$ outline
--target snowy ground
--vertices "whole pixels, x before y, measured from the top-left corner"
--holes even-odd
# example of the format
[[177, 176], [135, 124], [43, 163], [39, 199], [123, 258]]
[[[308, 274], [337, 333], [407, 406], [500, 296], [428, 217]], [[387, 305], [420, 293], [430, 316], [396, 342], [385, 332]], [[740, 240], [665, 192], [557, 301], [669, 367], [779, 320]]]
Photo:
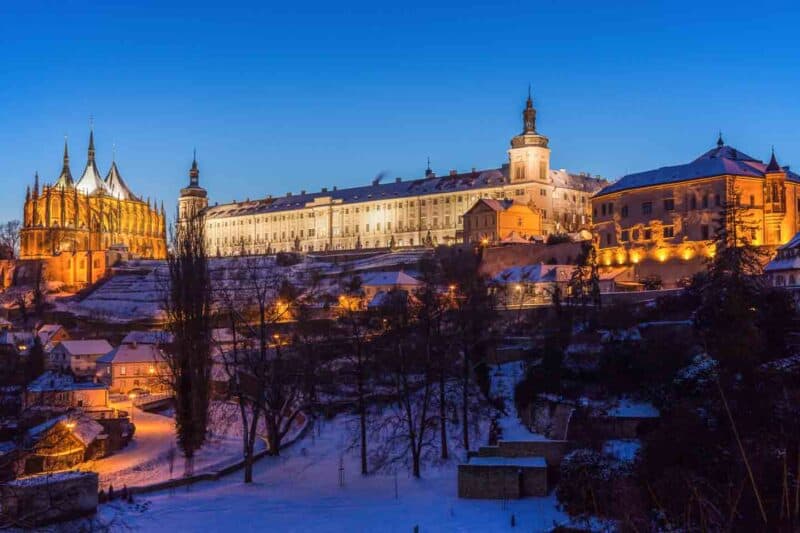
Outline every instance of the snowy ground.
[[[77, 466], [83, 470], [91, 470], [100, 473], [100, 487], [107, 490], [109, 484], [120, 490], [123, 486], [134, 487], [147, 485], [183, 476], [184, 468], [183, 456], [176, 449], [174, 419], [167, 413], [163, 414], [149, 413], [134, 408], [134, 423], [136, 427], [134, 438], [128, 446], [108, 457]], [[222, 466], [240, 460], [242, 456], [242, 443], [240, 435], [238, 407], [234, 405], [217, 403], [211, 413], [212, 421], [212, 434], [206, 443], [196, 455], [194, 468], [195, 474], [217, 470]], [[174, 455], [173, 472], [170, 474], [169, 457], [171, 448]], [[114, 406], [121, 409], [130, 410], [130, 403], [127, 402]], [[266, 448], [263, 440], [257, 440], [257, 451]]]
[[490, 369], [491, 375], [491, 396], [504, 398], [506, 414], [498, 418], [498, 424], [502, 432], [501, 439], [507, 441], [517, 441], [548, 440], [544, 435], [531, 432], [528, 428], [521, 423], [514, 400], [514, 390], [516, 386], [523, 378], [525, 374], [524, 362], [518, 361], [495, 366]]
[[[323, 532], [346, 531], [411, 532], [417, 524], [421, 532], [456, 531], [508, 531], [512, 513], [520, 531], [548, 531], [555, 522], [563, 523], [567, 517], [556, 509], [555, 496], [508, 501], [457, 499], [456, 461], [425, 470], [423, 480], [414, 480], [404, 472], [397, 474], [378, 474], [363, 478], [358, 473], [358, 460], [355, 454], [344, 452], [351, 439], [345, 417], [337, 417], [285, 451], [281, 457], [266, 457], [255, 465], [255, 483], [246, 487], [241, 481], [242, 473], [236, 472], [215, 482], [204, 482], [185, 488], [138, 496], [134, 504], [116, 502], [102, 506], [96, 521], [110, 525], [113, 531], [133, 530], [148, 531], [284, 531]], [[340, 459], [343, 465], [344, 486], [339, 485]]]

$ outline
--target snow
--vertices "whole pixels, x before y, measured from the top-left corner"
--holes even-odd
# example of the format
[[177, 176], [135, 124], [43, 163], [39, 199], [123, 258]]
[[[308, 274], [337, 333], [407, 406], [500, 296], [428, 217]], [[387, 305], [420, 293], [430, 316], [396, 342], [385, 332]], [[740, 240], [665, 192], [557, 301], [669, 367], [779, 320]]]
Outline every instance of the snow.
[[469, 465], [480, 466], [501, 466], [522, 467], [545, 468], [547, 467], [544, 457], [485, 457], [477, 456], [470, 459], [468, 463]]
[[521, 423], [514, 400], [514, 391], [516, 384], [520, 382], [525, 374], [524, 361], [515, 361], [496, 366], [491, 369], [491, 396], [504, 398], [506, 412], [497, 421], [500, 429], [503, 441], [533, 441], [550, 440], [541, 434], [533, 433]]
[[[569, 518], [558, 509], [555, 496], [506, 501], [458, 499], [456, 461], [423, 469], [423, 479], [417, 480], [403, 472], [360, 476], [356, 452], [346, 452], [352, 436], [348, 430], [346, 417], [342, 416], [320, 424], [318, 435], [310, 434], [277, 457], [267, 457], [254, 464], [254, 484], [242, 484], [242, 472], [236, 472], [213, 482], [202, 482], [188, 488], [137, 496], [135, 505], [118, 502], [101, 506], [98, 517], [103, 524], [114, 520], [114, 530], [205, 531], [245, 531], [320, 532], [349, 531], [411, 532], [416, 525], [423, 532], [445, 531], [484, 532], [508, 531], [512, 513], [520, 531], [547, 531], [556, 523], [564, 523]], [[339, 486], [340, 460], [343, 466], [344, 486]]]
[[659, 411], [652, 404], [645, 402], [638, 402], [628, 399], [622, 398], [617, 405], [608, 410], [608, 415], [612, 417], [624, 417], [647, 418], [656, 418], [660, 416]]
[[[163, 414], [149, 413], [133, 407], [133, 422], [136, 427], [134, 438], [127, 446], [108, 457], [80, 465], [81, 468], [99, 472], [101, 488], [112, 484], [117, 488], [124, 486], [136, 487], [154, 484], [183, 476], [184, 462], [182, 455], [177, 451], [174, 419]], [[237, 405], [214, 402], [210, 411], [211, 435], [195, 457], [194, 474], [214, 471], [242, 459], [242, 444], [238, 409]], [[131, 411], [130, 402], [123, 402], [114, 407]], [[266, 444], [257, 438], [256, 451], [266, 449]], [[173, 473], [169, 469], [169, 455], [174, 453]]]
[[611, 456], [620, 461], [630, 462], [635, 460], [637, 454], [641, 448], [641, 442], [637, 439], [616, 439], [606, 441], [603, 446], [603, 453]]
[[102, 383], [86, 382], [76, 382], [72, 375], [53, 371], [46, 371], [28, 385], [27, 390], [31, 392], [63, 391], [97, 389], [106, 389], [107, 385]]
[[7, 485], [19, 487], [28, 487], [38, 485], [44, 485], [70, 479], [76, 479], [92, 475], [92, 472], [76, 471], [66, 471], [43, 474], [24, 477], [7, 482]]

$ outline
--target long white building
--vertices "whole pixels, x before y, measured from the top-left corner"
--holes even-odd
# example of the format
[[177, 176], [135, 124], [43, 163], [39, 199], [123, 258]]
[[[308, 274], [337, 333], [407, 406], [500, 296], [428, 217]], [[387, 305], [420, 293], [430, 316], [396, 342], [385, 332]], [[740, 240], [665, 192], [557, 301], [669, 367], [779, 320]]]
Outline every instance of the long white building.
[[369, 185], [345, 189], [332, 188], [249, 201], [209, 205], [207, 192], [199, 184], [199, 172], [196, 160], [192, 164], [189, 186], [181, 190], [179, 201], [179, 221], [196, 212], [204, 215], [209, 252], [218, 255], [257, 254], [285, 251], [318, 251], [451, 244], [463, 241], [462, 216], [480, 198], [510, 199], [527, 205], [541, 214], [545, 234], [570, 232], [590, 226], [590, 197], [607, 183], [602, 178], [550, 169], [550, 153], [548, 138], [536, 132], [536, 112], [529, 95], [523, 115], [523, 132], [512, 138], [507, 163], [498, 168], [460, 173], [451, 170], [447, 176], [436, 176], [429, 167], [422, 178], [409, 180], [374, 181]]

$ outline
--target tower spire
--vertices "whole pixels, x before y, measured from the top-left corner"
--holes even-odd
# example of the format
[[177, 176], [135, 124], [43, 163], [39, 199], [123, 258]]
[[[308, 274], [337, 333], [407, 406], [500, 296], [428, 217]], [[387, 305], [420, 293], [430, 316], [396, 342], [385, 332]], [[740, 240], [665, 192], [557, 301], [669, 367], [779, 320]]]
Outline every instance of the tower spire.
[[95, 160], [95, 150], [93, 136], [93, 124], [90, 129], [90, 133], [88, 151], [88, 161], [93, 164]]
[[717, 142], [717, 146], [720, 148], [724, 146], [724, 141], [723, 139], [721, 130], [720, 129]]
[[533, 105], [533, 101], [531, 95], [531, 89], [529, 83], [528, 94], [525, 110], [523, 112], [523, 134], [536, 134], [536, 111]]
[[771, 158], [767, 167], [766, 168], [766, 173], [775, 172], [781, 172], [782, 169], [777, 161], [774, 149], [774, 144], [771, 150]]
[[64, 137], [64, 148], [62, 168], [61, 172], [55, 183], [55, 187], [60, 188], [70, 187], [74, 184], [69, 165], [69, 157], [67, 136]]
[[196, 187], [199, 186], [199, 170], [196, 155], [196, 147], [193, 152], [193, 159], [191, 168], [189, 173], [190, 181], [190, 186]]
[[425, 172], [425, 176], [428, 177], [432, 175], [433, 173], [430, 163], [430, 156], [428, 156], [427, 159], [427, 164]]

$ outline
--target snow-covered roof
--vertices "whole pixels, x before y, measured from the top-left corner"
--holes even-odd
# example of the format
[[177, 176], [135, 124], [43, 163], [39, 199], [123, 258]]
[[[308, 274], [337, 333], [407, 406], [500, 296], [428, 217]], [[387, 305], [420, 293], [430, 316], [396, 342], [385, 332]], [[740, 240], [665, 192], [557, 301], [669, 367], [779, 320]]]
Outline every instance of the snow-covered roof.
[[63, 329], [63, 326], [56, 324], [44, 324], [38, 330], [37, 334], [43, 346], [47, 344], [51, 339], [59, 330]]
[[85, 340], [64, 340], [58, 345], [69, 354], [73, 356], [106, 354], [112, 350], [112, 346], [104, 339], [89, 339]]
[[422, 282], [402, 271], [397, 271], [393, 272], [385, 272], [367, 273], [362, 276], [362, 286], [418, 286], [422, 284]]
[[27, 387], [28, 392], [48, 392], [77, 390], [108, 389], [107, 385], [103, 383], [96, 383], [89, 381], [78, 381], [77, 383], [72, 375], [51, 371], [47, 371], [30, 383]]
[[77, 479], [87, 477], [97, 477], [97, 474], [93, 472], [87, 472], [72, 470], [42, 474], [18, 478], [6, 483], [10, 486], [19, 487], [29, 487], [39, 485], [46, 485], [70, 479]]
[[552, 265], [540, 263], [536, 264], [511, 267], [500, 272], [493, 280], [497, 283], [503, 284], [512, 283], [528, 283], [551, 282], [564, 282], [569, 280], [575, 268], [575, 265]]
[[[760, 178], [764, 177], [767, 166], [763, 162], [743, 153], [732, 147], [720, 144], [689, 163], [671, 166], [625, 175], [614, 183], [602, 189], [596, 196], [597, 197], [620, 191], [655, 185], [659, 185], [722, 175], [734, 175]], [[787, 179], [800, 183], [800, 176], [787, 170]]]
[[78, 417], [73, 417], [67, 421], [75, 424], [71, 431], [84, 445], [89, 446], [97, 437], [103, 433], [104, 429], [102, 425], [96, 421], [86, 416], [80, 416]]
[[618, 405], [608, 410], [608, 415], [612, 417], [618, 417], [651, 418], [656, 418], [660, 416], [659, 411], [651, 403], [645, 402], [638, 402], [627, 399], [621, 399]]
[[800, 269], [800, 231], [785, 244], [779, 247], [775, 256], [764, 268], [765, 272], [771, 272]]
[[[388, 200], [393, 199], [481, 189], [510, 184], [506, 167], [493, 169], [480, 170], [443, 176], [430, 175], [422, 178], [404, 181], [399, 180], [383, 182], [375, 182], [371, 185], [342, 189], [324, 190], [312, 193], [290, 194], [285, 196], [225, 204], [209, 207], [205, 212], [207, 218], [231, 217], [293, 210], [304, 208], [307, 204], [329, 199], [337, 203], [357, 203], [384, 199]], [[551, 181], [557, 186], [566, 187], [588, 192], [595, 192], [607, 181], [582, 174], [571, 174], [563, 170], [550, 170]]]
[[122, 344], [101, 357], [96, 361], [99, 363], [111, 364], [124, 363], [160, 363], [164, 361], [164, 354], [158, 347], [152, 344]]
[[33, 343], [34, 333], [26, 331], [10, 331], [6, 330], [0, 332], [0, 344], [16, 346], [20, 344], [24, 344], [29, 345]]
[[146, 331], [140, 330], [129, 331], [123, 339], [121, 344], [167, 344], [171, 342], [173, 337], [171, 333], [161, 330], [150, 330]]
[[500, 466], [519, 467], [542, 468], [546, 468], [546, 463], [545, 458], [536, 456], [532, 457], [506, 457], [484, 456], [476, 456], [469, 460], [468, 464], [474, 466]]

